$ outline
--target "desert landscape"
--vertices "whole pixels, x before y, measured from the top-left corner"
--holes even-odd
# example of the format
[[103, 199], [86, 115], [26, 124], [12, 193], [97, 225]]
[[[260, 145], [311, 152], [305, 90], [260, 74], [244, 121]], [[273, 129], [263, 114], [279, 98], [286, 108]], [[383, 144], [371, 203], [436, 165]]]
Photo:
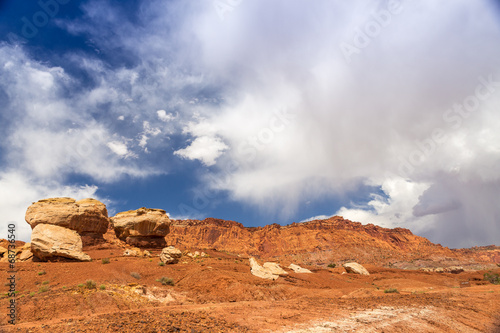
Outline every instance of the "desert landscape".
[[[500, 332], [500, 326], [500, 247], [494, 246], [454, 250], [435, 244], [404, 229], [389, 229], [349, 221], [339, 217], [281, 226], [277, 224], [248, 229], [239, 223], [210, 218], [203, 220], [171, 220], [163, 210], [143, 208], [120, 213], [108, 219], [106, 205], [94, 199], [53, 198], [41, 200], [27, 208], [26, 221], [33, 229], [31, 243], [17, 241], [10, 253], [16, 254], [9, 264], [9, 241], [2, 240], [0, 265], [5, 286], [0, 299], [3, 315], [0, 321], [0, 332], [303, 332]], [[9, 323], [8, 308], [15, 298], [15, 324]], [[9, 295], [10, 278], [15, 275], [14, 295]], [[15, 273], [9, 273], [13, 262]]]

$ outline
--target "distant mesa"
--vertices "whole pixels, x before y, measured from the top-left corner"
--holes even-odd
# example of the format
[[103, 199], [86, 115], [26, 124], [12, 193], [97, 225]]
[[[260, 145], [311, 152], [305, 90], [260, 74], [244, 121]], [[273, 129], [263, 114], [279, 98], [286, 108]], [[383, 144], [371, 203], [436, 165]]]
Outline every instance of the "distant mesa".
[[169, 217], [164, 210], [145, 208], [143, 207], [138, 209], [119, 213], [114, 216], [110, 219], [115, 231], [117, 237], [128, 244], [137, 247], [163, 248], [166, 246], [165, 237], [169, 232], [171, 222]]

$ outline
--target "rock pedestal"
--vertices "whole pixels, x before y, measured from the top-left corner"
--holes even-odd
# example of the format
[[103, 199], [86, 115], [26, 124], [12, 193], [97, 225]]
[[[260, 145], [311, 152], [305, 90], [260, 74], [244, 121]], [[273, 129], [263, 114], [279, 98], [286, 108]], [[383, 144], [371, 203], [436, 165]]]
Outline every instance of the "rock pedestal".
[[117, 214], [110, 219], [118, 238], [133, 246], [142, 247], [146, 247], [161, 248], [167, 246], [164, 237], [169, 233], [169, 229], [171, 222], [165, 211], [160, 209], [151, 209], [143, 207], [139, 209], [130, 211], [122, 212]]

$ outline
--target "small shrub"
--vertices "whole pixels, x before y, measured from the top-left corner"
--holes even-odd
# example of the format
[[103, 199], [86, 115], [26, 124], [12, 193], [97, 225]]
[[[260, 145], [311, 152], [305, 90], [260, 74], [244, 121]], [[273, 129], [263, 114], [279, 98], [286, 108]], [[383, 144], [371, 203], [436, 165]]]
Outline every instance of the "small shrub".
[[100, 285], [99, 288], [101, 290], [105, 290], [106, 288], [106, 286], [104, 285]]
[[157, 264], [160, 266], [165, 266], [165, 263], [161, 261]]
[[386, 289], [385, 288], [384, 293], [399, 293], [399, 291], [395, 288], [388, 288], [390, 289]]
[[48, 286], [44, 286], [39, 289], [39, 293], [47, 292], [48, 290]]
[[330, 263], [330, 265], [329, 263], [327, 267], [331, 268], [335, 268], [336, 266], [336, 264], [334, 263]]
[[110, 259], [108, 258], [104, 258], [100, 261], [102, 261], [102, 264], [109, 264], [110, 263]]
[[153, 260], [154, 259], [149, 259], [149, 262], [152, 262]]
[[486, 281], [488, 281], [493, 284], [497, 285], [500, 284], [500, 278], [499, 274], [494, 274], [491, 272], [487, 273], [484, 273], [483, 279]]
[[47, 273], [45, 271], [42, 271], [38, 272], [38, 274], [39, 276], [44, 275]]
[[155, 280], [158, 282], [162, 283], [162, 285], [167, 285], [174, 286], [174, 280], [170, 278], [166, 277], [162, 277], [162, 278]]
[[86, 288], [89, 289], [96, 289], [96, 283], [92, 280], [87, 280], [85, 284]]
[[43, 281], [42, 284], [44, 285], [49, 284], [49, 281]]
[[79, 284], [76, 286], [80, 288], [84, 287], [84, 284]]
[[62, 289], [66, 289], [66, 286], [62, 286]]
[[137, 279], [140, 279], [141, 278], [140, 274], [136, 272], [134, 272], [130, 273], [131, 276]]
[[30, 292], [29, 294], [30, 296], [34, 296], [35, 294], [35, 292]]

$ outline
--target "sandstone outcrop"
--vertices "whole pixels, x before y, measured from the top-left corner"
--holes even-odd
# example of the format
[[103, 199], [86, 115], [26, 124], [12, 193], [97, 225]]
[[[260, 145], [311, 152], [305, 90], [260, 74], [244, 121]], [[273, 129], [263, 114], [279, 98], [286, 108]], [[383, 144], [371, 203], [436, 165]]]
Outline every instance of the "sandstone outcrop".
[[178, 261], [182, 256], [182, 252], [178, 249], [172, 246], [168, 246], [170, 247], [163, 248], [161, 253], [160, 256], [160, 260], [166, 264], [174, 264], [178, 262]]
[[51, 198], [40, 200], [28, 207], [25, 218], [27, 223], [33, 228], [40, 224], [47, 224], [67, 228], [75, 231], [81, 235], [102, 235], [106, 232], [109, 222], [106, 206], [98, 200], [92, 199], [85, 199], [77, 201], [71, 198]]
[[305, 268], [303, 268], [298, 265], [294, 264], [291, 264], [287, 267], [291, 269], [296, 273], [312, 273], [311, 271]]
[[370, 275], [367, 269], [360, 264], [353, 262], [349, 263], [347, 263], [343, 264], [343, 266], [348, 273], [351, 273], [363, 275]]
[[151, 209], [143, 207], [139, 209], [130, 211], [122, 212], [117, 214], [111, 218], [111, 222], [114, 228], [117, 237], [122, 240], [133, 246], [142, 247], [151, 247], [160, 248], [165, 246], [166, 244], [164, 237], [169, 233], [169, 227], [171, 222], [165, 211], [160, 209]]
[[279, 274], [273, 274], [270, 269], [264, 267], [258, 264], [258, 263], [252, 256], [249, 260], [251, 270], [251, 274], [260, 278], [272, 280], [275, 280], [279, 278]]
[[55, 225], [47, 224], [37, 224], [32, 231], [31, 244], [31, 252], [38, 258], [44, 261], [51, 260], [56, 260], [60, 258], [67, 258], [82, 261], [90, 261], [91, 259], [88, 255], [82, 252], [82, 241], [80, 236], [76, 231]]

